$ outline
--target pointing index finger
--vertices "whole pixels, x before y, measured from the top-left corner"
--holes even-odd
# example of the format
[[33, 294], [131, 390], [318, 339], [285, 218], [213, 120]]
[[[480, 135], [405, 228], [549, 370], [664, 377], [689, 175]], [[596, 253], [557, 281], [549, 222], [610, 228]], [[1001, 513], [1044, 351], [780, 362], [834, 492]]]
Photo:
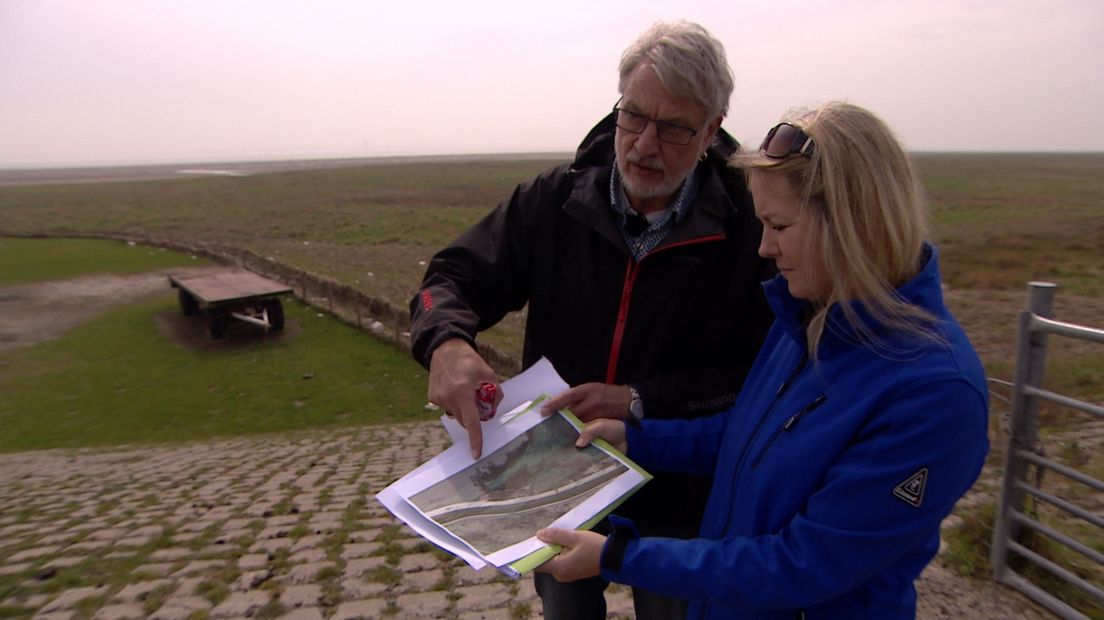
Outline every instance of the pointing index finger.
[[479, 411], [473, 399], [461, 403], [460, 410], [457, 414], [458, 419], [467, 432], [472, 455], [473, 459], [477, 459], [481, 456], [483, 441], [482, 431]]

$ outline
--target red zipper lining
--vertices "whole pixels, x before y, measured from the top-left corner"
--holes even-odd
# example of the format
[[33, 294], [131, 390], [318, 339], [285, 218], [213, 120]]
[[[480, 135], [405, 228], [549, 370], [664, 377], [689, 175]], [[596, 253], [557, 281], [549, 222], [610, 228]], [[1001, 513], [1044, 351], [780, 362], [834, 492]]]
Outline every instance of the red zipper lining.
[[614, 385], [622, 343], [634, 285], [643, 260], [657, 253], [673, 248], [724, 239], [724, 233], [715, 235], [683, 241], [664, 246], [645, 255], [639, 262], [630, 259], [627, 266], [615, 328], [609, 356], [605, 383]]
[[630, 304], [632, 291], [639, 268], [640, 263], [630, 259], [628, 262], [615, 329], [610, 351], [605, 384], [614, 384], [624, 330]]

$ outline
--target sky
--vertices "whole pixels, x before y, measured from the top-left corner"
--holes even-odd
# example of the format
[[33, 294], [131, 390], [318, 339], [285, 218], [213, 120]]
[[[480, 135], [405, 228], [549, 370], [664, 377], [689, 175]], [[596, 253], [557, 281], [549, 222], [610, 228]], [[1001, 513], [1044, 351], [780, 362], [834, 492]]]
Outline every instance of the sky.
[[724, 127], [739, 140], [753, 144], [790, 109], [840, 98], [871, 109], [889, 123], [912, 151], [1104, 151], [1104, 3], [1099, 0], [741, 0], [618, 1], [432, 0], [0, 0], [0, 164], [2, 168], [484, 153], [569, 152], [617, 100], [617, 68], [622, 50], [656, 20], [685, 19], [702, 24], [724, 44], [737, 82]]

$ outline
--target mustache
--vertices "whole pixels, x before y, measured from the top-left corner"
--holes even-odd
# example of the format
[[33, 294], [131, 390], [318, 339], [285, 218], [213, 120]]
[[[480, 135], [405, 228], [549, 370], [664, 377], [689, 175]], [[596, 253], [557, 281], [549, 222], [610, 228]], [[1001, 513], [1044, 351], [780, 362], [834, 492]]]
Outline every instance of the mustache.
[[625, 162], [629, 163], [660, 172], [666, 172], [664, 164], [658, 157], [652, 156], [643, 156], [632, 154], [631, 153], [625, 156]]

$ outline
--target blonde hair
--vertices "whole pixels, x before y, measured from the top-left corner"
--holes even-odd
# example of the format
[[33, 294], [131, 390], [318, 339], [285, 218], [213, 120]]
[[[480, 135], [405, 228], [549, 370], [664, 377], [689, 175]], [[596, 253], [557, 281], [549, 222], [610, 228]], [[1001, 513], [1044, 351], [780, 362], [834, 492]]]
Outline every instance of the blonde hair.
[[733, 74], [727, 61], [724, 45], [699, 24], [683, 21], [656, 23], [623, 52], [619, 68], [619, 92], [623, 94], [629, 78], [641, 63], [650, 62], [663, 86], [673, 95], [699, 103], [706, 109], [709, 119], [726, 115], [734, 85]]
[[801, 216], [811, 218], [812, 250], [830, 279], [828, 298], [813, 309], [807, 324], [809, 354], [815, 360], [818, 344], [828, 326], [828, 311], [833, 305], [840, 305], [845, 321], [864, 343], [876, 349], [889, 345], [879, 339], [848, 302], [858, 301], [880, 325], [927, 340], [942, 341], [931, 313], [901, 298], [895, 290], [918, 273], [926, 233], [926, 215], [917, 178], [907, 154], [884, 122], [868, 110], [843, 102], [832, 102], [814, 110], [791, 113], [789, 122], [802, 129], [815, 145], [812, 157], [792, 155], [782, 159], [769, 158], [759, 152], [738, 152], [729, 163], [751, 175], [777, 175], [789, 182], [801, 199]]

